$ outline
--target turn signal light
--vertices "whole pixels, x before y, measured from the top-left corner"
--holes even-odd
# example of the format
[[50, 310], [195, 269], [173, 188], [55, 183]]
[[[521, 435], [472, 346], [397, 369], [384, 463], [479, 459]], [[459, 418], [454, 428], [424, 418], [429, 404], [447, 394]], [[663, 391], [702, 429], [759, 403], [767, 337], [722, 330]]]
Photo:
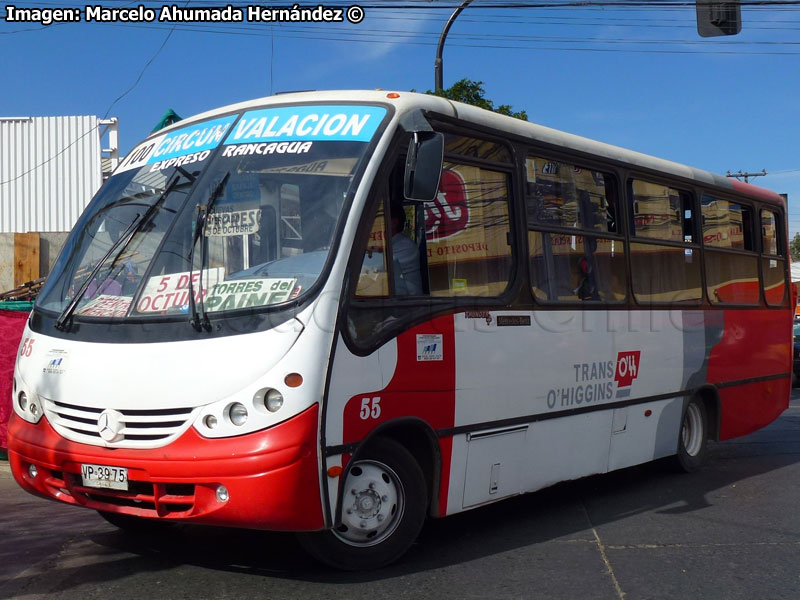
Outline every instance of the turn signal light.
[[286, 376], [284, 382], [288, 387], [293, 388], [299, 387], [303, 382], [303, 378], [300, 374], [296, 373], [291, 373]]

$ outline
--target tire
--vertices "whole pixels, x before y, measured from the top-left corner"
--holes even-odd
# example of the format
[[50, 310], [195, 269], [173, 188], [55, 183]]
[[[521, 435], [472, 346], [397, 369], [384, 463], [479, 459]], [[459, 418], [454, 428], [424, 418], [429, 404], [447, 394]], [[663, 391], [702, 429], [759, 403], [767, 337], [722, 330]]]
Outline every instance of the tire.
[[673, 465], [679, 471], [689, 473], [697, 471], [705, 461], [707, 449], [708, 429], [708, 420], [707, 413], [704, 403], [697, 399], [691, 399], [687, 405], [684, 412], [678, 437], [678, 444], [677, 453], [673, 458]]
[[124, 514], [101, 511], [97, 511], [102, 518], [119, 529], [129, 533], [143, 535], [163, 532], [170, 528], [173, 523]]
[[342, 492], [342, 519], [338, 527], [327, 531], [298, 534], [299, 542], [308, 553], [327, 565], [344, 570], [369, 570], [392, 563], [405, 553], [418, 536], [425, 519], [428, 495], [422, 470], [414, 458], [403, 446], [392, 440], [382, 438], [371, 443], [348, 469]]

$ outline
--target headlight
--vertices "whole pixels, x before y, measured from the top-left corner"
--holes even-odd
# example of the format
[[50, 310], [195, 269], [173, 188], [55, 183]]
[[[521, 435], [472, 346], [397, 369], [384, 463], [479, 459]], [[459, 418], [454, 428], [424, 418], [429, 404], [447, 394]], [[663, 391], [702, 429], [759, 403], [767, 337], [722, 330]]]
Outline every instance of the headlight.
[[278, 390], [270, 389], [266, 396], [265, 405], [267, 409], [271, 412], [276, 412], [283, 406], [284, 399], [281, 393]]
[[248, 414], [247, 409], [243, 404], [237, 402], [237, 403], [232, 404], [228, 410], [228, 416], [232, 424], [237, 426], [241, 426], [245, 424], [248, 418]]
[[[266, 386], [256, 390], [239, 394], [203, 407], [194, 424], [195, 429], [204, 437], [219, 438], [239, 436], [271, 427], [291, 416], [286, 411], [294, 412], [296, 400], [299, 394], [289, 387], [278, 389]], [[299, 374], [294, 377], [289, 378], [291, 383], [302, 386], [302, 379]]]
[[255, 392], [253, 399], [254, 406], [258, 408], [264, 407], [271, 413], [277, 412], [282, 406], [284, 402], [283, 395], [278, 390], [270, 388], [265, 388]]
[[35, 394], [28, 395], [24, 390], [20, 390], [16, 396], [16, 405], [17, 413], [25, 420], [31, 423], [38, 423], [42, 416], [43, 411], [39, 401]]

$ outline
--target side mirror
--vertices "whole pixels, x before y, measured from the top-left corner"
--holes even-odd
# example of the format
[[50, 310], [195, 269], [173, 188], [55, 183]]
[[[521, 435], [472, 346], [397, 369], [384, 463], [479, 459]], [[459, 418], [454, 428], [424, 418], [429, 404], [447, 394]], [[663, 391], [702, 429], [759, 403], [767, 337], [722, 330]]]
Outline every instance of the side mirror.
[[428, 132], [414, 132], [409, 144], [405, 167], [404, 184], [404, 194], [407, 199], [421, 201], [432, 201], [437, 197], [443, 162], [444, 140], [442, 133]]

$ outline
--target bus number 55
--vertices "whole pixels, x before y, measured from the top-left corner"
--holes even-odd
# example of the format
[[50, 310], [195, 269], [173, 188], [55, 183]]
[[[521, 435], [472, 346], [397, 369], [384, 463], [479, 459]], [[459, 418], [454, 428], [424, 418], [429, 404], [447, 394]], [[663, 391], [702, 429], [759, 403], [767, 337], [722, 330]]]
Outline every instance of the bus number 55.
[[23, 343], [20, 349], [19, 355], [21, 358], [30, 357], [33, 351], [33, 347], [35, 340], [34, 338], [26, 338]]
[[361, 420], [366, 420], [370, 418], [377, 419], [381, 415], [380, 397], [369, 398], [368, 396], [361, 399], [360, 416]]

